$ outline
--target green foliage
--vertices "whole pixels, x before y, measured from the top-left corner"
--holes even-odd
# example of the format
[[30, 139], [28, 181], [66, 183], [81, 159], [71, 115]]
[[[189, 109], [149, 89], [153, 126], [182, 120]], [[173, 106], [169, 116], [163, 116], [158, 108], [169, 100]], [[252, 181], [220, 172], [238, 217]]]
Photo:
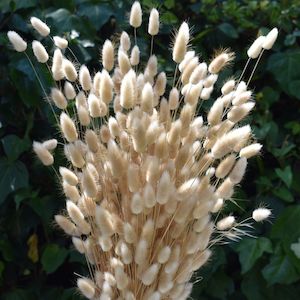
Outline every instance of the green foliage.
[[[161, 18], [161, 36], [155, 40], [154, 50], [166, 70], [170, 70], [169, 34], [172, 29], [178, 27], [180, 20], [188, 20], [193, 27], [194, 39], [193, 44], [204, 59], [209, 59], [213, 50], [223, 46], [232, 48], [236, 53], [236, 63], [223, 74], [221, 80], [231, 76], [239, 77], [246, 59], [246, 48], [258, 32], [263, 33], [275, 26], [280, 28], [279, 38], [273, 51], [266, 51], [250, 85], [256, 93], [256, 108], [251, 117], [256, 137], [264, 146], [262, 156], [252, 160], [241, 190], [234, 195], [241, 208], [235, 208], [236, 215], [242, 219], [250, 216], [246, 213], [263, 203], [273, 210], [271, 222], [255, 227], [256, 238], [246, 238], [241, 241], [216, 249], [210, 263], [198, 272], [194, 279], [195, 283], [193, 298], [202, 300], [229, 299], [266, 300], [271, 299], [297, 300], [300, 293], [300, 260], [290, 246], [297, 243], [300, 236], [300, 175], [299, 171], [300, 139], [299, 103], [300, 97], [300, 34], [299, 30], [300, 8], [297, 0], [285, 1], [242, 1], [230, 0], [174, 1], [142, 0], [143, 8], [159, 7]], [[20, 32], [29, 42], [32, 38], [32, 31], [28, 25], [29, 16], [34, 15], [47, 21], [54, 35], [64, 35], [68, 37], [71, 48], [81, 62], [87, 63], [94, 71], [99, 68], [99, 49], [104, 40], [125, 29], [131, 32], [126, 22], [126, 14], [130, 9], [131, 1], [57, 0], [36, 1], [2, 0], [0, 4], [0, 44], [1, 48], [0, 81], [0, 137], [1, 141], [0, 178], [0, 287], [1, 300], [33, 299], [58, 299], [67, 300], [80, 298], [73, 288], [75, 280], [74, 273], [87, 273], [84, 259], [73, 251], [70, 243], [52, 223], [53, 215], [65, 207], [54, 172], [40, 165], [33, 156], [31, 149], [32, 141], [46, 139], [57, 134], [54, 121], [48, 106], [43, 101], [44, 95], [36, 80], [35, 74], [27, 58], [11, 50], [6, 35], [7, 30], [13, 29]], [[47, 93], [52, 82], [45, 66], [34, 64]], [[149, 54], [148, 39], [145, 25], [138, 33], [138, 43], [143, 52]], [[62, 161], [60, 153], [56, 153], [57, 165]], [[46, 42], [47, 49], [51, 49], [51, 43]]]

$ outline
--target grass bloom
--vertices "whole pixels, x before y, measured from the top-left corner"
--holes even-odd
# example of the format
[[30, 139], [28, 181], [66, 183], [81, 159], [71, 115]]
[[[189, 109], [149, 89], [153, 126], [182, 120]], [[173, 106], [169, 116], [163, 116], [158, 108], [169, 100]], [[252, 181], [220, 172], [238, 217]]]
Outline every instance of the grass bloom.
[[[188, 24], [184, 21], [176, 34], [170, 56], [176, 64], [172, 82], [167, 79], [171, 76], [162, 70], [158, 59], [153, 53], [153, 41], [159, 30], [159, 12], [155, 9], [151, 10], [148, 29], [151, 41], [150, 56], [146, 63], [140, 62], [141, 54], [136, 41], [137, 30], [142, 24], [142, 10], [139, 2], [133, 2], [129, 22], [134, 29], [135, 42], [132, 46], [128, 33], [122, 32], [120, 42], [114, 45], [107, 39], [102, 48], [102, 70], [94, 74], [85, 66], [67, 59], [68, 42], [60, 37], [54, 37], [55, 49], [52, 60], [51, 75], [57, 83], [47, 96], [58, 121], [61, 134], [60, 143], [55, 139], [33, 143], [33, 150], [44, 165], [49, 166], [54, 164], [53, 150], [61, 144], [68, 164], [59, 168], [59, 179], [66, 198], [66, 214], [55, 216], [56, 222], [66, 234], [71, 236], [75, 249], [84, 254], [91, 273], [89, 277], [78, 277], [77, 286], [82, 295], [88, 299], [134, 299], [139, 300], [188, 299], [192, 288], [190, 280], [194, 272], [208, 261], [212, 254], [212, 245], [227, 238], [235, 239], [241, 236], [243, 221], [239, 223], [235, 216], [222, 217], [222, 209], [233, 196], [236, 185], [240, 184], [246, 172], [248, 159], [260, 153], [261, 145], [253, 141], [252, 129], [246, 118], [255, 105], [248, 87], [249, 83], [229, 78], [218, 91], [215, 86], [220, 73], [233, 59], [235, 55], [227, 50], [219, 51], [207, 65], [194, 50], [189, 50], [190, 32]], [[276, 40], [278, 32], [274, 29], [263, 40], [255, 41], [248, 51], [248, 56], [253, 59], [261, 55], [264, 49], [270, 49]], [[33, 53], [39, 62], [46, 63], [50, 57], [41, 43], [33, 41]], [[17, 33], [10, 31], [8, 37], [17, 52], [26, 51], [27, 44]], [[43, 36], [50, 35], [50, 29], [45, 23], [33, 17], [31, 21], [33, 27]], [[258, 208], [252, 213], [252, 219], [260, 223], [271, 215], [270, 209]], [[213, 103], [206, 115], [198, 111], [203, 102], [211, 98]], [[218, 98], [212, 99], [216, 91], [220, 94]]]

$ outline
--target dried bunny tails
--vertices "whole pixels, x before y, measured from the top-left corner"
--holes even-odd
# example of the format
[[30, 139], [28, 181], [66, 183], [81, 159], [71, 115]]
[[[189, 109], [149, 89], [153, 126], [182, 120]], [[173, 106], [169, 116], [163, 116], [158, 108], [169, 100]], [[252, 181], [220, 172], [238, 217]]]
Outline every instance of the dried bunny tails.
[[[221, 88], [219, 98], [215, 99], [206, 116], [197, 114], [201, 103], [212, 96], [219, 73], [233, 60], [234, 55], [226, 50], [218, 52], [209, 64], [203, 62], [193, 50], [188, 50], [190, 36], [189, 25], [184, 21], [175, 36], [171, 56], [176, 65], [173, 86], [169, 86], [166, 73], [160, 69], [157, 58], [153, 53], [153, 37], [159, 33], [159, 12], [155, 9], [151, 9], [147, 31], [151, 37], [151, 47], [150, 56], [146, 64], [139, 59], [143, 56], [136, 42], [132, 45], [128, 34], [124, 31], [120, 37], [119, 48], [115, 56], [115, 47], [110, 40], [106, 40], [102, 48], [102, 70], [93, 75], [85, 65], [74, 65], [68, 58], [67, 40], [54, 36], [55, 50], [53, 56], [51, 70], [54, 80], [62, 81], [50, 90], [49, 101], [59, 113], [57, 118], [62, 136], [60, 144], [56, 139], [33, 143], [33, 150], [44, 165], [53, 165], [54, 158], [51, 152], [62, 143], [67, 165], [59, 167], [60, 182], [66, 197], [66, 215], [55, 215], [56, 222], [66, 234], [71, 236], [75, 249], [85, 255], [91, 271], [90, 277], [80, 277], [77, 281], [77, 287], [81, 294], [88, 299], [164, 300], [169, 299], [188, 299], [193, 286], [189, 282], [195, 271], [206, 263], [212, 254], [211, 246], [226, 238], [235, 239], [243, 233], [242, 223], [233, 215], [222, 216], [222, 210], [227, 200], [232, 198], [235, 186], [239, 184], [245, 175], [248, 161], [251, 157], [259, 154], [262, 146], [254, 142], [251, 127], [244, 121], [255, 105], [247, 82], [228, 79]], [[266, 37], [259, 37], [248, 50], [249, 59], [255, 59], [274, 44], [278, 31], [274, 28]], [[129, 22], [134, 29], [135, 38], [142, 21], [142, 10], [139, 1], [132, 5]], [[27, 43], [16, 33], [10, 30], [8, 37], [17, 52], [26, 51]], [[40, 63], [48, 62], [49, 56], [40, 42], [33, 41], [33, 53]], [[249, 219], [260, 222], [268, 218], [272, 212], [265, 208], [257, 208]], [[33, 27], [43, 36], [49, 35], [50, 29], [45, 23], [33, 17], [31, 21]]]

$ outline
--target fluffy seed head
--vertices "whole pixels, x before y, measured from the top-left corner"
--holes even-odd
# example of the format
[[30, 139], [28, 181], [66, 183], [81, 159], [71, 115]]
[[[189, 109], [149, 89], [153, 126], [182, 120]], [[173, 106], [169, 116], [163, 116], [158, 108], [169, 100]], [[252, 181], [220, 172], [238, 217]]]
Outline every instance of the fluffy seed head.
[[235, 218], [233, 216], [229, 216], [227, 217], [226, 217], [217, 222], [216, 226], [218, 230], [222, 231], [230, 229], [234, 224], [235, 222]]
[[76, 92], [73, 86], [70, 82], [66, 81], [64, 85], [64, 93], [67, 99], [70, 100], [75, 99], [76, 95]]
[[50, 28], [42, 21], [38, 18], [34, 17], [31, 17], [30, 20], [31, 24], [36, 31], [41, 35], [44, 37], [48, 36], [50, 32]]
[[66, 113], [62, 112], [60, 116], [60, 125], [62, 132], [64, 136], [67, 140], [69, 142], [73, 142], [78, 139], [78, 134], [76, 128], [76, 127], [73, 121]]
[[135, 1], [132, 6], [131, 9], [129, 22], [132, 27], [137, 28], [141, 26], [142, 20], [142, 11], [140, 3], [137, 1]]
[[219, 73], [230, 61], [232, 61], [234, 54], [229, 52], [224, 52], [215, 57], [209, 65], [208, 69], [210, 73], [215, 74]]
[[262, 145], [258, 143], [254, 143], [241, 149], [239, 155], [240, 157], [244, 157], [248, 159], [249, 158], [258, 155], [262, 147]]
[[83, 90], [87, 91], [91, 89], [92, 85], [92, 82], [89, 70], [88, 69], [85, 65], [83, 65], [80, 67], [79, 74], [79, 81], [83, 89]]
[[34, 41], [33, 40], [32, 45], [33, 52], [37, 60], [41, 63], [46, 63], [48, 61], [49, 57], [49, 56], [44, 46], [38, 41]]
[[107, 71], [111, 71], [113, 69], [114, 65], [114, 47], [111, 41], [110, 40], [106, 40], [103, 45], [102, 52], [102, 62], [103, 66]]
[[68, 47], [68, 41], [64, 38], [58, 36], [54, 36], [53, 38], [55, 46], [56, 46], [61, 49], [64, 49]]
[[75, 67], [72, 62], [66, 59], [63, 59], [62, 69], [66, 78], [70, 81], [73, 82], [77, 80], [77, 72], [75, 68]]
[[62, 109], [66, 109], [67, 105], [68, 104], [66, 99], [62, 92], [58, 89], [57, 88], [53, 88], [51, 89], [51, 93], [50, 95], [51, 99], [58, 108]]
[[130, 57], [130, 64], [133, 66], [135, 66], [139, 64], [140, 60], [140, 51], [138, 46], [136, 44], [132, 49]]
[[271, 214], [271, 211], [269, 209], [265, 208], [259, 208], [255, 210], [254, 210], [252, 214], [252, 218], [257, 222], [261, 222], [268, 218]]
[[35, 153], [41, 161], [45, 166], [49, 166], [53, 164], [54, 160], [53, 156], [52, 155], [47, 149], [44, 145], [38, 142], [33, 142], [33, 149]]
[[157, 9], [153, 8], [150, 13], [148, 28], [148, 33], [153, 36], [157, 35], [159, 31], [159, 13]]
[[8, 31], [7, 34], [9, 40], [12, 45], [17, 52], [24, 52], [27, 48], [27, 44], [19, 34], [14, 31]]
[[276, 27], [272, 29], [267, 35], [262, 45], [263, 49], [264, 49], [268, 50], [272, 48], [274, 44], [275, 43], [278, 36], [278, 30]]
[[173, 52], [172, 56], [174, 61], [177, 63], [179, 63], [183, 60], [187, 50], [187, 47], [190, 37], [188, 24], [185, 22], [183, 22], [179, 29], [179, 30], [175, 38], [175, 40], [173, 48]]
[[89, 299], [92, 299], [94, 297], [95, 293], [95, 288], [93, 283], [90, 279], [84, 278], [79, 278], [77, 281], [77, 285], [79, 289], [84, 296]]
[[259, 55], [261, 52], [263, 48], [263, 45], [265, 41], [266, 37], [264, 36], [259, 36], [252, 44], [247, 51], [247, 54], [249, 58], [256, 59]]

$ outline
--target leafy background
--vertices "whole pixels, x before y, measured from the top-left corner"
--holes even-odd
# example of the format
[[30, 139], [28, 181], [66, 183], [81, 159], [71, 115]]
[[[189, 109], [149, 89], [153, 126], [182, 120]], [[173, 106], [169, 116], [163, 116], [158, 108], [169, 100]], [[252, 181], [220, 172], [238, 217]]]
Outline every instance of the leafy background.
[[[169, 47], [169, 33], [185, 19], [193, 26], [193, 44], [204, 59], [209, 59], [213, 50], [221, 46], [230, 47], [237, 53], [235, 65], [223, 73], [223, 78], [240, 73], [246, 59], [246, 48], [253, 40], [258, 32], [263, 33], [276, 25], [280, 30], [279, 38], [273, 50], [265, 53], [251, 84], [256, 94], [257, 107], [251, 117], [257, 139], [265, 145], [262, 156], [252, 160], [241, 189], [235, 195], [241, 208], [231, 207], [240, 218], [248, 217], [250, 211], [260, 203], [264, 203], [274, 211], [271, 222], [255, 227], [256, 239], [245, 238], [240, 242], [216, 248], [212, 261], [196, 275], [193, 299], [246, 299], [250, 300], [277, 299], [293, 300], [299, 299], [300, 289], [300, 204], [299, 142], [300, 134], [300, 64], [299, 31], [300, 11], [299, 1], [231, 1], [206, 0], [202, 1], [158, 1], [142, 0], [143, 9], [147, 12], [153, 5], [160, 8], [162, 26], [160, 38], [155, 41], [155, 51], [166, 70], [171, 70]], [[73, 287], [75, 283], [75, 273], [85, 273], [84, 261], [72, 248], [69, 242], [53, 224], [53, 215], [63, 208], [64, 202], [53, 170], [45, 168], [36, 161], [31, 150], [32, 141], [49, 138], [56, 134], [57, 130], [31, 67], [25, 57], [11, 50], [5, 32], [12, 29], [19, 32], [29, 41], [37, 37], [28, 24], [29, 17], [33, 15], [47, 21], [54, 35], [64, 35], [69, 38], [71, 47], [80, 60], [96, 71], [99, 67], [99, 49], [104, 40], [124, 30], [129, 30], [126, 12], [130, 10], [131, 1], [59, 0], [38, 1], [34, 0], [0, 0], [0, 7], [0, 77], [0, 137], [1, 141], [0, 180], [0, 298], [6, 300], [29, 299], [81, 299]], [[149, 53], [148, 38], [145, 25], [138, 32], [138, 43], [144, 54]], [[35, 65], [44, 85], [49, 88], [51, 81], [44, 66]], [[46, 42], [47, 48], [51, 50], [51, 44]]]

